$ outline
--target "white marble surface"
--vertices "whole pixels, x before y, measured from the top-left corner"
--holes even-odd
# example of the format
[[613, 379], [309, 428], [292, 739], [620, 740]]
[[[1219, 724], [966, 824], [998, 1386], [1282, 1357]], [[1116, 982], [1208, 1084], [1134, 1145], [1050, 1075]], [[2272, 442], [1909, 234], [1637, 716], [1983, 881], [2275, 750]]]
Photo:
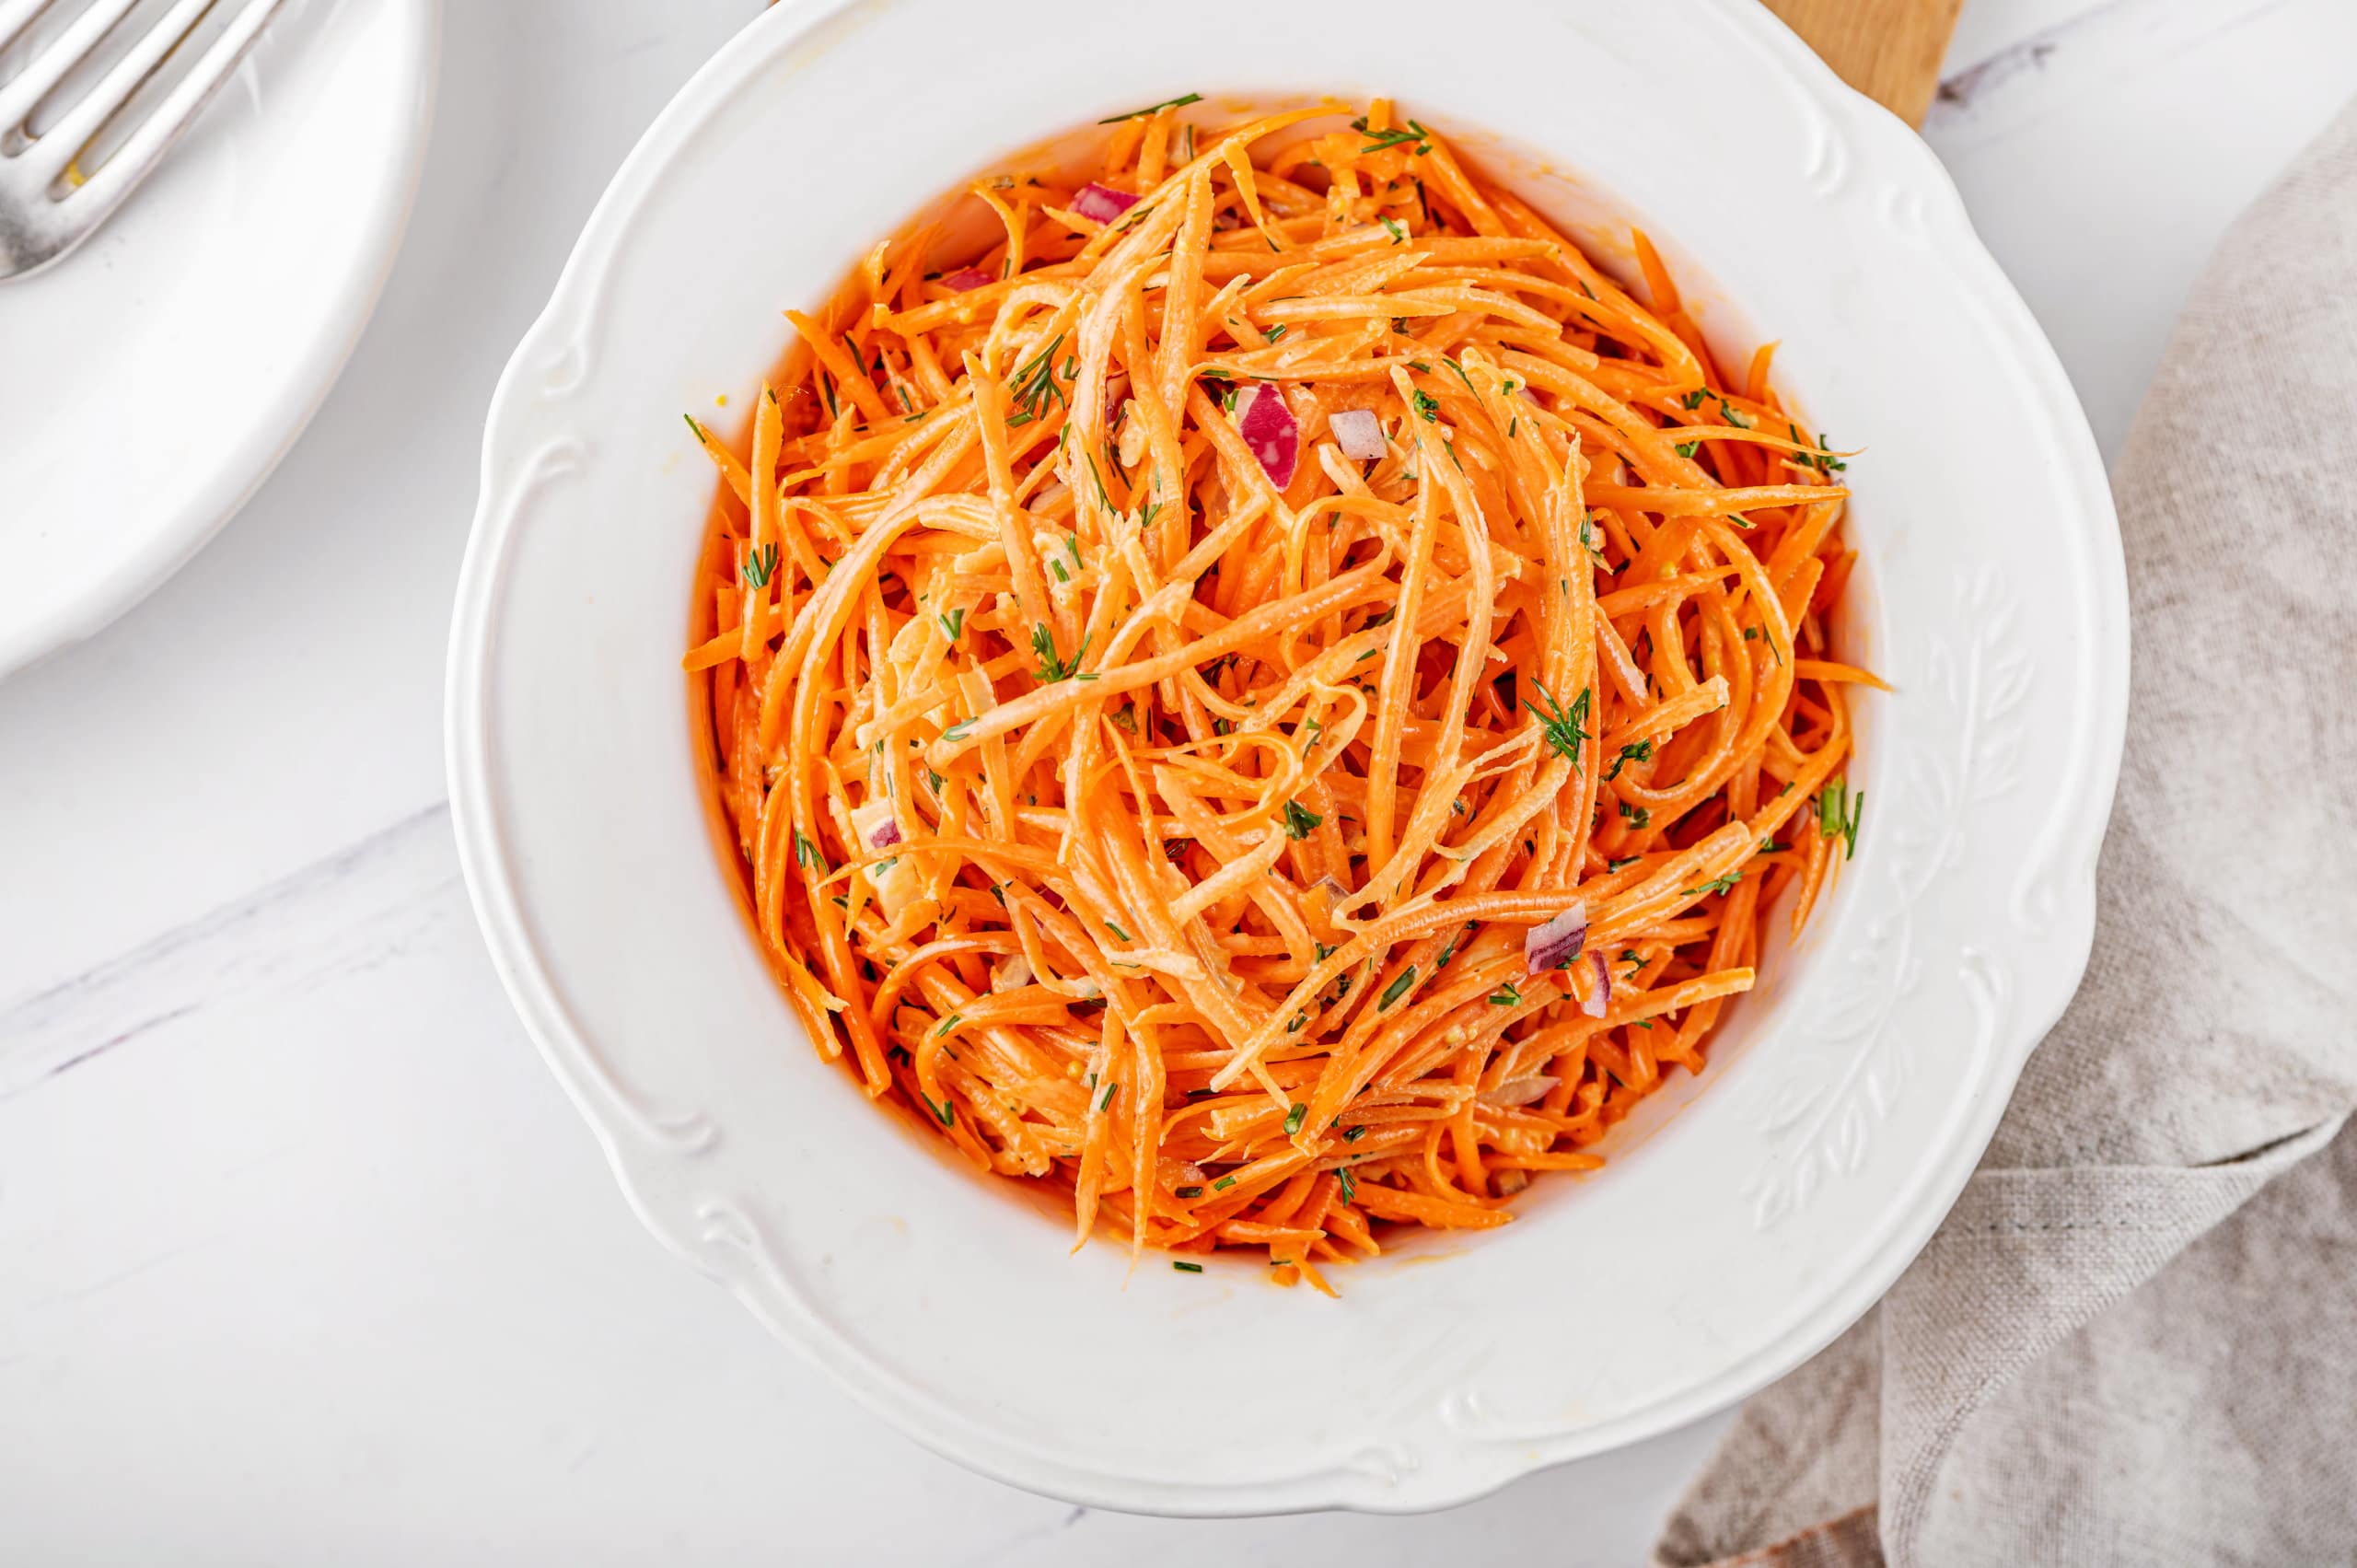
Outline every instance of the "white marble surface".
[[[472, 499], [478, 420], [504, 356], [537, 308], [607, 175], [655, 110], [758, 0], [448, 0], [441, 109], [420, 209], [381, 310], [339, 389], [280, 472], [203, 557], [112, 631], [0, 686], [0, 1560], [10, 1563], [413, 1562], [1301, 1564], [1536, 1560], [1557, 1565], [1635, 1562], [1724, 1418], [1439, 1516], [1178, 1523], [1077, 1511], [966, 1475], [883, 1427], [646, 1238], [504, 1004], [459, 889], [442, 791], [439, 693], [448, 602]], [[2229, 219], [2357, 87], [2357, 6], [2345, 0], [1970, 0], [1929, 131], [1993, 247], [2059, 345], [2107, 451], [2116, 450], [2177, 308]]]

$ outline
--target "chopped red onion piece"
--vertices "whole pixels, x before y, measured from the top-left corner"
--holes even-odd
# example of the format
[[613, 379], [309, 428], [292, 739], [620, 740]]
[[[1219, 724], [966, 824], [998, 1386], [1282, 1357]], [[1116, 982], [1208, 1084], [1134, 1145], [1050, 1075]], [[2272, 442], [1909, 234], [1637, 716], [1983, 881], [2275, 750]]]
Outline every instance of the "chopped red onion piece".
[[869, 842], [872, 848], [881, 849], [899, 844], [902, 842], [902, 834], [896, 820], [887, 820], [870, 833]]
[[1582, 1006], [1582, 1011], [1587, 1017], [1599, 1018], [1605, 1016], [1611, 999], [1612, 986], [1609, 966], [1605, 955], [1599, 950], [1590, 954], [1596, 984]]
[[1568, 968], [1579, 955], [1586, 935], [1587, 912], [1584, 902], [1575, 901], [1557, 916], [1526, 933], [1524, 950], [1527, 970], [1533, 976], [1550, 970]]
[[997, 280], [994, 275], [979, 268], [968, 267], [946, 274], [938, 280], [945, 286], [956, 292], [965, 292], [986, 285]]
[[1272, 387], [1254, 386], [1239, 396], [1237, 424], [1248, 447], [1273, 484], [1281, 491], [1290, 485], [1296, 470], [1299, 447], [1297, 424], [1281, 395]]
[[1378, 417], [1372, 410], [1350, 409], [1336, 412], [1329, 416], [1329, 425], [1342, 452], [1355, 460], [1369, 460], [1383, 458], [1387, 449]]
[[1130, 379], [1127, 372], [1117, 372], [1108, 377], [1104, 407], [1106, 422], [1109, 425], [1117, 421], [1122, 403], [1128, 396]]
[[1079, 215], [1101, 224], [1109, 224], [1137, 203], [1140, 197], [1091, 181], [1076, 192], [1071, 210]]

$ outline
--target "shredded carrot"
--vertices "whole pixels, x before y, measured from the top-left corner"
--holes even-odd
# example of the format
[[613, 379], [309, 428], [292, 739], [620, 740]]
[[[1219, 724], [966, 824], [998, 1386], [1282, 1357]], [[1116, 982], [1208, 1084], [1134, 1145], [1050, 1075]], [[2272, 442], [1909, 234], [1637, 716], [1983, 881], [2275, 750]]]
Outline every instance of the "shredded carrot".
[[[1138, 1250], [1262, 1252], [1270, 1279], [1330, 1292], [1322, 1266], [1379, 1253], [1391, 1226], [1494, 1227], [1535, 1172], [1593, 1169], [1608, 1132], [1675, 1068], [1701, 1071], [1723, 1009], [1751, 987], [1771, 906], [1805, 917], [1857, 843], [1846, 688], [1880, 680], [1834, 655], [1828, 630], [1856, 557], [1840, 540], [1843, 459], [1775, 396], [1763, 346], [1727, 381], [1651, 242], [1632, 237], [1645, 307], [1513, 193], [1488, 185], [1432, 131], [1380, 101], [1349, 128], [1305, 111], [1212, 129], [1167, 106], [1120, 123], [1087, 186], [1039, 173], [975, 186], [993, 238], [979, 253], [944, 254], [938, 220], [877, 247], [824, 310], [789, 313], [801, 344], [755, 402], [746, 456], [690, 418], [720, 476], [685, 656], [700, 754], [767, 958], [819, 1051], [985, 1169], [1068, 1191], [1079, 1242], [1109, 1227]], [[1585, 912], [1584, 945], [1534, 970], [1525, 938], [1573, 909]]]

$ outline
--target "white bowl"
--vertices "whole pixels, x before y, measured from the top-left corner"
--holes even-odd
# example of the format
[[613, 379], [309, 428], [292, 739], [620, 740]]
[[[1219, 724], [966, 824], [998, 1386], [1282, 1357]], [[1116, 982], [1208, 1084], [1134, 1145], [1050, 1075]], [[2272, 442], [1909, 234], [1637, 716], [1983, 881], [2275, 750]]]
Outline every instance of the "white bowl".
[[440, 0], [309, 0], [281, 16], [167, 163], [79, 253], [39, 276], [0, 288], [0, 677], [110, 624], [193, 557], [263, 483], [325, 401], [359, 341], [392, 268], [424, 160], [439, 46]]
[[[2128, 628], [2121, 554], [2101, 465], [2064, 376], [1922, 144], [1838, 81], [1752, 0], [1459, 0], [1448, 39], [1422, 47], [1436, 13], [1399, 0], [1223, 0], [1128, 28], [1095, 0], [800, 0], [760, 17], [679, 94], [620, 170], [495, 396], [451, 652], [448, 746], [458, 834], [480, 918], [514, 1001], [650, 1227], [889, 1419], [932, 1447], [1007, 1481], [1095, 1505], [1188, 1514], [1439, 1506], [1690, 1420], [1764, 1386], [1857, 1318], [1931, 1234], [1991, 1135], [2024, 1058], [2076, 987], [2093, 929], [2093, 870], [2122, 743]], [[1847, 645], [1899, 688], [1858, 705], [1865, 828], [1831, 902], [1733, 1016], [1701, 1080], [1679, 1078], [1610, 1143], [1603, 1172], [1537, 1184], [1513, 1226], [1471, 1239], [1425, 1238], [1341, 1273], [1342, 1300], [1267, 1287], [1248, 1263], [1186, 1275], [1104, 1242], [1069, 1258], [1064, 1230], [883, 1113], [813, 1054], [760, 958], [716, 854], [691, 753], [682, 652], [692, 569], [714, 480], [679, 416], [755, 384], [788, 341], [781, 308], [822, 299], [865, 248], [959, 179], [1055, 132], [1190, 89], [1266, 101], [1387, 92], [1558, 215], [1643, 222], [1690, 285], [1708, 331], [1731, 347], [1780, 336], [1779, 382], [1859, 457], [1852, 536], [1864, 552]]]

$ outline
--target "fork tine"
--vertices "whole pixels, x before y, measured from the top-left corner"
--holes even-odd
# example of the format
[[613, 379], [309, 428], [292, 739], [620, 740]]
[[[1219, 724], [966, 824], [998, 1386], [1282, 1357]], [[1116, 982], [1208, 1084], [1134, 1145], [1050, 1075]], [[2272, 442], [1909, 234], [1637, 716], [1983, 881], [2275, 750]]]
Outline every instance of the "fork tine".
[[17, 76], [0, 87], [0, 133], [23, 125], [41, 100], [112, 31], [138, 0], [96, 0], [50, 45], [33, 57]]
[[118, 203], [146, 176], [238, 66], [271, 20], [284, 6], [284, 0], [252, 0], [211, 43], [150, 113], [75, 193], [65, 199], [101, 212]]
[[0, 0], [0, 48], [6, 47], [31, 22], [52, 4], [53, 0]]
[[185, 41], [192, 30], [215, 6], [218, 0], [180, 0], [168, 13], [156, 21], [122, 59], [53, 124], [45, 128], [27, 156], [38, 159], [35, 168], [53, 180], [136, 91]]

